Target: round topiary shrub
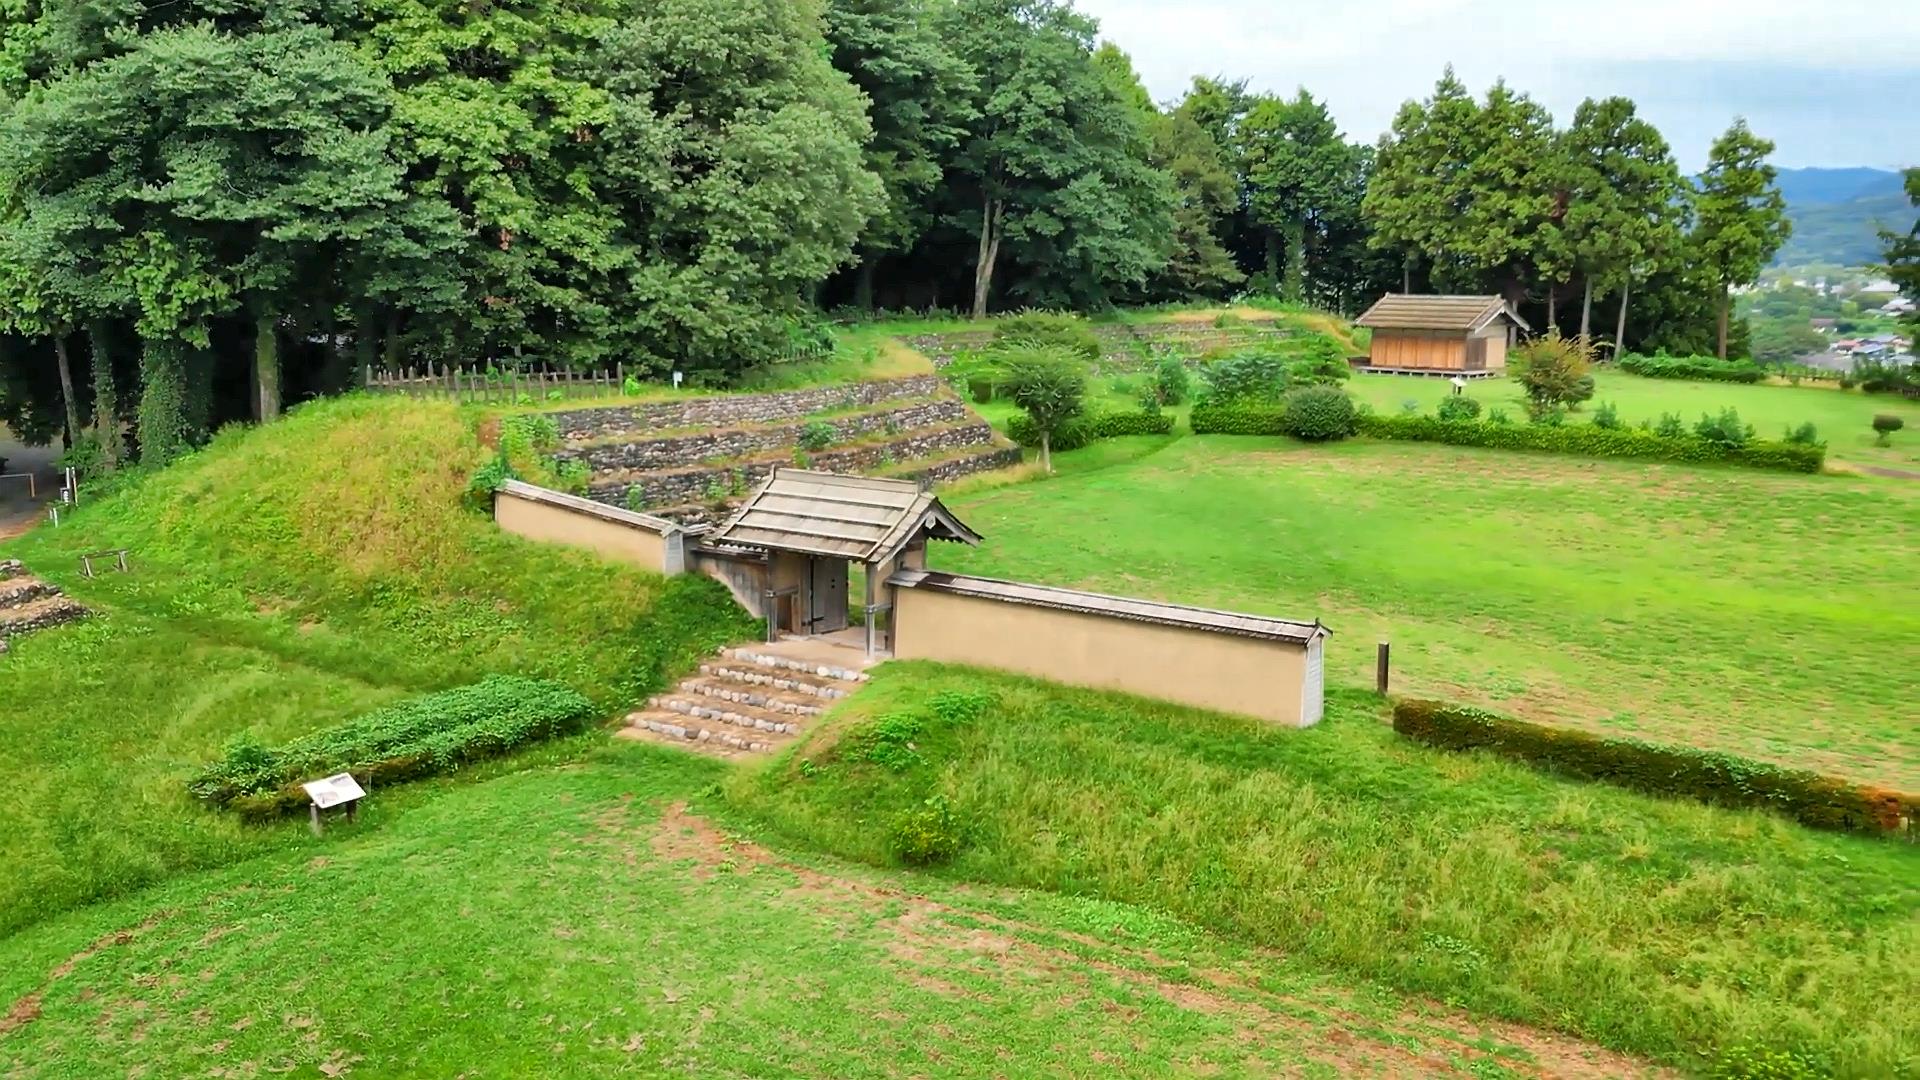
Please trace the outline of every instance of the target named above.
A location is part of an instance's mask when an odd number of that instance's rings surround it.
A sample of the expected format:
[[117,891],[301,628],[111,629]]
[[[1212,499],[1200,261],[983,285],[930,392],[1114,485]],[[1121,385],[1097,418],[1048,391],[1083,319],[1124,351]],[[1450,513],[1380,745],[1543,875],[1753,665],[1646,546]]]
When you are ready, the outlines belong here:
[[1437,417],[1444,421],[1470,421],[1479,419],[1482,411],[1482,404],[1474,399],[1460,395],[1452,395],[1442,400],[1437,409]]
[[1330,386],[1313,386],[1296,389],[1285,395],[1281,427],[1285,433],[1301,440],[1315,442],[1341,439],[1352,435],[1357,427],[1356,411],[1352,399],[1341,389]]
[[1872,419],[1871,425],[1877,436],[1876,444],[1883,447],[1890,445],[1892,433],[1903,429],[1905,425],[1904,419],[1898,415],[1890,414],[1876,414]]

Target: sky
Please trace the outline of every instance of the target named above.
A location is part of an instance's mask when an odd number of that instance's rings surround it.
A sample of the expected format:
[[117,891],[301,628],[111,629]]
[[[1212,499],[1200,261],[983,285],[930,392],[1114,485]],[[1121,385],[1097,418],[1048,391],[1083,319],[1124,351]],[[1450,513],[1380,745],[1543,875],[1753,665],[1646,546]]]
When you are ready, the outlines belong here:
[[1684,169],[1698,170],[1713,139],[1739,114],[1776,145],[1775,165],[1904,167],[1920,163],[1920,0],[1609,0],[1581,5],[1477,0],[1078,0],[1076,7],[1100,20],[1102,36],[1126,50],[1156,101],[1178,98],[1195,73],[1245,78],[1254,90],[1289,94],[1302,85],[1327,104],[1350,138],[1370,143],[1386,130],[1403,100],[1426,97],[1448,62],[1477,95],[1499,77],[1546,105],[1563,125],[1584,97],[1627,96],[1662,130]]

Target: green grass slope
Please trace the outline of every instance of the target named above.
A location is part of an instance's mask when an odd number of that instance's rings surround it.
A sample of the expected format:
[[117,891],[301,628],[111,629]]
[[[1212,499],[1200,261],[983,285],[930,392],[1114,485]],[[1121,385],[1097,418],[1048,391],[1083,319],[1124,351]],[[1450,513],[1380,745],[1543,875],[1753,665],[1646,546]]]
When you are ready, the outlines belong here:
[[0,943],[0,1073],[26,1080],[127,1074],[460,1077],[1035,1077],[1249,1075],[1632,1076],[1646,1064],[1584,1044],[1333,979],[1291,959],[1221,940],[1149,910],[1091,899],[980,888],[774,851],[736,833],[724,807],[703,796],[726,771],[714,762],[648,746],[607,745],[562,767],[529,769],[482,784],[425,783],[437,796],[396,820],[370,820],[281,852],[51,920]]
[[[1912,958],[1920,953],[1920,858],[1908,844],[1812,832],[1759,813],[1736,813],[1556,780],[1499,760],[1432,752],[1395,737],[1370,694],[1333,692],[1324,724],[1305,731],[942,665],[894,663],[771,771],[734,778],[728,796],[787,838],[854,859],[888,865],[892,822],[936,794],[949,800],[969,841],[949,870],[952,876],[1147,906],[1282,954],[1489,1014],[1541,1024],[1696,1070],[1766,1052],[1852,1076],[1895,1076],[1920,1068],[1920,1025],[1909,999]],[[911,751],[871,752],[874,718],[926,712],[925,703],[946,691],[990,694],[993,704],[974,720],[929,721],[911,737]]]
[[936,544],[929,557],[942,569],[1324,621],[1336,631],[1327,648],[1330,681],[1371,687],[1375,641],[1392,640],[1396,691],[1484,704],[1519,716],[1720,749],[1920,791],[1920,734],[1906,705],[1920,697],[1920,674],[1897,659],[1920,655],[1920,612],[1901,589],[1920,539],[1920,484],[1868,477],[1794,476],[1358,440],[1313,447],[1277,438],[1211,436],[1179,439],[1150,455],[1097,470],[1075,470],[1051,481],[966,492],[948,501],[988,541],[976,550]]
[[[721,589],[703,580],[665,578],[506,536],[459,502],[469,474],[484,454],[467,420],[450,405],[354,398],[303,408],[271,426],[225,432],[202,452],[87,505],[60,525],[0,546],[97,611],[82,625],[22,638],[0,663],[0,757],[9,762],[9,797],[0,803],[0,934],[65,908],[287,842],[287,830],[247,828],[188,802],[182,780],[234,735],[248,730],[271,744],[336,723],[399,698],[504,672],[560,679],[611,712],[655,689],[716,644],[751,632]],[[81,578],[79,553],[130,547],[133,573]]]

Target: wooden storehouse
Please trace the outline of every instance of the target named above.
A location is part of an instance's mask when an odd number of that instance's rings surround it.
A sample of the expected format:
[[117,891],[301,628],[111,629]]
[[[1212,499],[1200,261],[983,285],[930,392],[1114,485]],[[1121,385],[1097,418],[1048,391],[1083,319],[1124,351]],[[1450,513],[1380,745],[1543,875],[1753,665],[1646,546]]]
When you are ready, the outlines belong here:
[[1530,329],[1500,296],[1388,294],[1357,319],[1356,325],[1369,328],[1373,334],[1364,369],[1386,373],[1460,375],[1472,378],[1502,372],[1517,332]]

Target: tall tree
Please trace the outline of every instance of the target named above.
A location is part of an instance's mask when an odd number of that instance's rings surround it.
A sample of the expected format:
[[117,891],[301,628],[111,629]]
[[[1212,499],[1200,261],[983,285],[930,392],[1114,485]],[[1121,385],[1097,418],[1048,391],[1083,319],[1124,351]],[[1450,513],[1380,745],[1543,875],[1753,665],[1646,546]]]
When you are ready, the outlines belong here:
[[1638,117],[1634,103],[1624,97],[1582,101],[1564,138],[1570,173],[1570,201],[1564,222],[1573,255],[1573,266],[1584,283],[1579,338],[1590,341],[1592,308],[1596,289],[1619,291],[1619,302],[1614,339],[1616,356],[1623,349],[1629,300],[1635,267],[1646,267],[1675,247],[1685,209],[1685,186],[1667,143],[1653,125]]
[[1148,135],[1148,161],[1170,178],[1174,195],[1166,263],[1154,276],[1144,296],[1188,300],[1220,296],[1245,279],[1220,241],[1219,224],[1237,208],[1238,186],[1221,146],[1188,115],[1179,111],[1164,112],[1155,106],[1126,53],[1108,41],[1095,50],[1094,61],[1120,101],[1133,112]]
[[1381,145],[1364,204],[1376,245],[1428,260],[1440,282],[1452,289],[1494,288],[1517,305],[1526,299],[1530,286],[1554,287],[1564,261],[1560,223],[1566,209],[1566,176],[1549,113],[1529,98],[1497,82],[1477,104],[1449,68],[1428,100],[1404,104]]
[[1775,144],[1754,134],[1741,117],[1713,143],[1705,171],[1699,176],[1695,208],[1694,246],[1719,289],[1717,356],[1726,358],[1732,287],[1753,283],[1761,269],[1791,234],[1791,223],[1785,214],[1785,201],[1776,183],[1777,171],[1767,160]]
[[873,134],[865,153],[866,166],[881,182],[885,202],[860,236],[856,304],[871,310],[876,269],[887,256],[908,250],[933,222],[934,210],[930,196],[943,175],[943,163],[965,134],[975,91],[973,72],[944,39],[934,0],[829,0],[824,21],[835,67],[848,75],[869,100]]
[[1092,59],[1095,23],[1058,0],[958,0],[952,9],[950,30],[957,49],[980,74],[976,117],[949,174],[958,215],[977,244],[972,307],[975,317],[985,316],[1003,251],[1029,270],[1017,287],[1029,300],[1044,304],[1105,305],[1117,289],[1140,285],[1165,262],[1173,193],[1167,177],[1146,160],[1146,136],[1137,112],[1121,101]]
[[[1326,222],[1345,187],[1360,166],[1356,150],[1343,140],[1324,104],[1313,99],[1303,87],[1293,99],[1261,98],[1249,109],[1236,133],[1251,219],[1265,233],[1267,273],[1281,283],[1281,296],[1294,303],[1304,301],[1308,246],[1325,234]],[[1284,272],[1278,263],[1284,250]]]
[[[1890,231],[1883,231],[1881,235],[1885,248],[1885,257],[1891,279],[1900,286],[1905,296],[1920,304],[1920,216],[1905,235]],[[1920,167],[1906,169],[1904,175],[1905,190],[1911,205],[1920,211]],[[1913,336],[1914,345],[1911,351],[1920,356],[1920,306],[1908,314],[1907,318],[1916,331]]]

